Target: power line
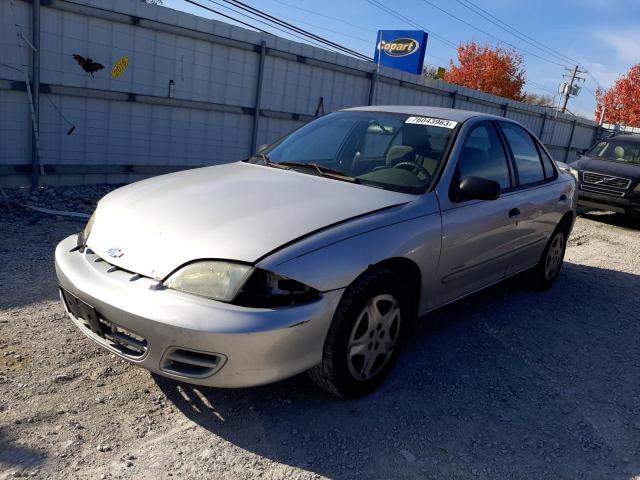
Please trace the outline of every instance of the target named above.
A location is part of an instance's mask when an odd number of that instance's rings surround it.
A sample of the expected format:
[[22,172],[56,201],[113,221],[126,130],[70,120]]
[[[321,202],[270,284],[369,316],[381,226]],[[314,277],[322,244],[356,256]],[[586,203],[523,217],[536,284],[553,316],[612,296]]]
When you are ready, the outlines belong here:
[[[237,15],[240,15],[251,20],[267,26],[288,35],[295,37],[304,42],[310,43],[315,46],[321,48],[326,48],[326,46],[322,44],[296,34],[268,23],[232,9],[214,0],[208,0],[209,2],[219,6],[220,7]],[[234,17],[223,14],[215,10],[196,3],[190,0],[186,0],[187,2],[195,4],[203,8],[242,24],[249,26],[263,33],[273,34],[272,32],[253,26]]]
[[554,64],[561,67],[564,67],[564,64],[559,63],[553,60],[546,58],[522,48],[518,48],[513,44],[502,39],[484,30],[477,27],[471,23],[466,21],[433,3],[428,0],[421,0],[425,3],[468,26],[490,37],[515,49],[527,54],[538,58],[549,63]]
[[521,40],[538,49],[545,52],[564,62],[568,61],[574,63],[578,63],[577,61],[558,51],[540,42],[515,28],[469,0],[455,0],[460,4],[508,33],[515,36]]
[[375,32],[375,30],[370,28],[363,27],[359,25],[352,23],[340,18],[320,13],[315,11],[300,7],[296,5],[279,0],[271,0],[273,1],[294,9],[315,15],[324,18],[329,19],[340,22],[355,28],[368,32]]
[[[504,30],[509,29],[514,36],[522,36],[520,38],[530,44],[536,44],[540,50],[544,49],[557,58],[566,61],[579,64],[583,67],[585,66],[585,61],[579,61],[541,42],[512,26],[476,4],[470,0],[455,0],[459,3],[475,12],[477,14],[495,24]],[[591,78],[599,88],[602,88],[601,82],[588,70],[584,72],[591,77]],[[492,19],[488,18],[480,12],[482,12]],[[503,27],[497,23],[504,25]],[[491,19],[495,20],[494,23]]]
[[527,79],[526,83],[538,88],[539,89],[543,90],[555,95],[558,93],[554,91],[554,90],[550,88],[535,82],[528,80]]
[[[307,25],[323,31],[350,38],[369,45],[371,44],[370,40],[365,39],[357,36],[335,30],[330,29],[316,24],[307,22],[302,20],[296,19],[289,17],[281,16],[280,18],[288,21],[289,22],[295,22],[298,24]],[[276,15],[275,13],[264,9],[263,11],[268,14],[272,15]]]
[[242,10],[246,11],[253,15],[257,16],[275,24],[291,30],[304,36],[315,40],[363,60],[367,61],[371,61],[372,59],[361,53],[334,42],[282,20],[261,10],[238,0],[223,0],[224,2]]
[[393,9],[384,5],[376,0],[365,0],[369,3],[379,9],[382,10],[398,19],[399,19],[415,27],[425,31],[431,36],[443,43],[457,50],[458,45],[451,41],[439,35],[414,21]]
[[[211,8],[200,4],[192,0],[184,0],[188,3],[192,4],[209,11],[218,15],[236,22],[248,27],[254,30],[265,33],[270,33],[255,26],[246,22],[242,21]],[[216,2],[211,2],[214,3]]]
[[[602,85],[594,75],[588,70],[585,71],[585,72],[595,83],[598,89],[604,89],[604,87],[602,87]],[[581,62],[582,66],[584,66],[584,62]]]
[[[236,11],[218,3],[212,0],[209,0],[209,2],[217,5],[227,10],[259,23],[267,26],[288,35],[290,35],[302,41],[313,45],[320,48],[328,48],[322,44],[275,26],[269,24],[261,20],[253,18],[248,15]],[[188,3],[192,4],[209,11],[215,14],[228,19],[262,33],[273,34],[272,32],[256,26],[250,23],[240,20],[237,18],[223,13],[219,11],[191,0],[184,0]]]

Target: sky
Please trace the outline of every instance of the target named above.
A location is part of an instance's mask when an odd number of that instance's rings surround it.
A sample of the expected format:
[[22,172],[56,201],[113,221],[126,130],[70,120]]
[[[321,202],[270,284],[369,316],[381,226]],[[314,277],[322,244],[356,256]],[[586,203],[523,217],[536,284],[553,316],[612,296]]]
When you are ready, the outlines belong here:
[[[475,41],[509,48],[514,47],[523,55],[527,81],[525,91],[541,95],[556,95],[566,68],[573,68],[577,63],[586,70],[584,87],[579,96],[569,100],[569,111],[593,119],[595,107],[595,92],[599,85],[607,89],[633,65],[640,62],[639,0],[455,0],[325,0],[321,2],[308,0],[241,0],[246,3],[311,32],[373,57],[377,29],[416,29],[416,24],[430,34],[425,55],[425,64],[447,67],[456,54],[455,47],[462,42]],[[206,17],[233,23],[183,0],[163,0],[164,6]],[[258,23],[230,11],[224,0],[196,0],[202,4],[253,24]],[[496,18],[525,35],[519,37],[505,30],[474,12],[468,6],[481,8],[480,13],[497,23]],[[376,2],[413,21],[413,25],[378,8]],[[300,41],[283,33],[273,30],[277,35]],[[553,50],[537,48],[540,43]]]

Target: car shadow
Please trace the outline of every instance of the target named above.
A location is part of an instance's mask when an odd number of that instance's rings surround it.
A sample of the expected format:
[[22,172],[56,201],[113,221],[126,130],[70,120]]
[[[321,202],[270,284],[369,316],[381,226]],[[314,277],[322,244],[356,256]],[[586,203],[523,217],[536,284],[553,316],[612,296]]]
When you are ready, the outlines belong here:
[[603,223],[620,228],[623,228],[629,230],[640,230],[640,218],[634,218],[620,213],[599,211],[581,211],[579,215],[584,218],[594,221]]
[[396,367],[381,388],[365,398],[350,401],[334,398],[314,386],[305,375],[263,387],[229,390],[198,387],[155,376],[158,386],[183,414],[209,432],[248,451],[278,462],[332,478],[625,478],[640,473],[640,425],[636,417],[640,407],[639,323],[637,313],[640,309],[640,277],[611,270],[566,263],[560,277],[551,290],[541,293],[528,290],[522,278],[515,278],[439,310],[422,319]]
[[43,455],[37,451],[21,446],[9,441],[0,429],[0,478],[3,478],[3,474],[9,475],[18,476],[25,470],[30,470],[35,468],[43,463]]

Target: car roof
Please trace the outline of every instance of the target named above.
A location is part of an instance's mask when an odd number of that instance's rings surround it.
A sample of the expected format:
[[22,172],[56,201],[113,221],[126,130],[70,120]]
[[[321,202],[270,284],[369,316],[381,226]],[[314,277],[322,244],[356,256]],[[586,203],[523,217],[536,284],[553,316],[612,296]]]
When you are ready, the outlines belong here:
[[627,140],[633,142],[640,142],[640,134],[626,133],[615,133],[608,138],[612,138],[621,139]]
[[425,116],[440,118],[459,122],[463,122],[471,118],[478,117],[485,117],[489,119],[494,119],[507,120],[503,117],[482,112],[478,112],[459,109],[423,106],[391,105],[382,105],[380,106],[365,106],[346,109],[342,111],[370,111]]

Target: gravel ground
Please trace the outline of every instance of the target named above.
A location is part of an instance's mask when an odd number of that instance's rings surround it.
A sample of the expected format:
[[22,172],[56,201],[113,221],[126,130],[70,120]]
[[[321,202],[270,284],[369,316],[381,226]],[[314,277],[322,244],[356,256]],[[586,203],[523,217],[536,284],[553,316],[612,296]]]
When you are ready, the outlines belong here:
[[531,292],[516,278],[434,313],[423,320],[384,387],[367,398],[349,402],[331,398],[302,376],[269,386],[238,390],[205,389],[160,379],[109,354],[81,335],[66,317],[58,300],[52,254],[57,241],[81,228],[78,222],[52,220],[31,215],[9,218],[0,210],[0,477],[157,479],[162,478],[297,478],[580,479],[640,479],[640,227],[612,214],[597,214],[578,218],[560,279],[548,293]]

